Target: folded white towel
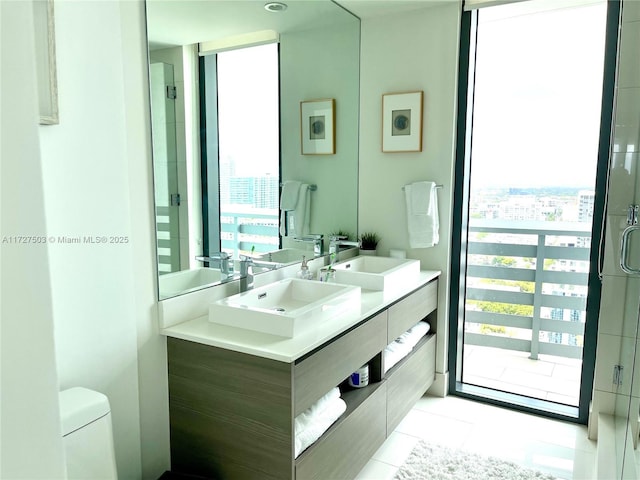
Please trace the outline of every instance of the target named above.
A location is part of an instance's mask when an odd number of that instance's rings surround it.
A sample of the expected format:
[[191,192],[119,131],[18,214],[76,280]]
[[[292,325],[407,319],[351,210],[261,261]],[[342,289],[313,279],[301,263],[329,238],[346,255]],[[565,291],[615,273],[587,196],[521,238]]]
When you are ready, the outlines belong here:
[[413,183],[410,187],[412,213],[415,215],[428,215],[431,198],[431,189],[433,182],[428,182],[424,181]]
[[340,390],[336,387],[326,394],[309,408],[297,416],[294,421],[295,433],[295,448],[294,452],[295,458],[318,439],[346,410],[346,403],[340,397]]
[[410,353],[412,349],[410,346],[394,341],[386,347],[383,353],[384,359],[384,369],[383,374],[385,373],[406,356]]
[[430,330],[430,324],[426,322],[423,321],[419,322],[397,338],[386,347],[383,353],[384,359],[384,374],[397,363],[410,353],[415,346]]
[[287,212],[295,211],[298,201],[300,192],[301,182],[297,181],[289,180],[283,183],[280,200],[281,219],[280,224],[280,236],[287,236]]
[[408,345],[412,348],[419,342],[421,338],[429,332],[430,328],[430,324],[421,320],[417,324],[401,335],[395,340],[396,342]]
[[436,184],[433,182],[416,182],[405,186],[405,197],[407,212],[407,219],[409,238],[409,243],[411,248],[425,248],[435,246],[439,241],[439,223]]

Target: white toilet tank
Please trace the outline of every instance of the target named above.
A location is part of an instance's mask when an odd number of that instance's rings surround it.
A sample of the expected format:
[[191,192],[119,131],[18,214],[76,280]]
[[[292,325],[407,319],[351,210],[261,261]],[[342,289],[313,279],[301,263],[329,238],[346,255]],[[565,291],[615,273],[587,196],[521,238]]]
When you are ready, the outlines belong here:
[[117,479],[117,475],[111,422],[110,405],[107,397],[101,393],[80,387],[75,387],[59,393],[63,440],[66,455],[67,475],[68,479],[96,480],[101,479]]

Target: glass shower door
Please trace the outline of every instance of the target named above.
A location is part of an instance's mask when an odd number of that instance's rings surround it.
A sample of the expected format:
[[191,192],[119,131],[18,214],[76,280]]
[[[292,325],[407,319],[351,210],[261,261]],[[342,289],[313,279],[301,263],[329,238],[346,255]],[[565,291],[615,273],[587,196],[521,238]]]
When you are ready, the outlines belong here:
[[[615,461],[616,479],[640,479],[640,464],[638,460],[639,417],[640,403],[640,344],[639,340],[640,318],[640,229],[637,222],[637,206],[640,202],[640,115],[640,71],[637,60],[640,50],[636,34],[640,25],[640,2],[623,0],[621,4],[621,15],[618,19],[619,40],[613,144],[607,207],[607,220],[602,299],[599,326],[596,378],[593,401],[593,411],[612,413],[615,421],[612,445]],[[600,442],[607,439],[600,430],[598,434],[598,462],[605,462],[604,454],[609,446]]]
[[[616,403],[614,419],[614,440],[617,478],[625,480],[640,478],[640,456],[637,449],[638,445],[640,414],[640,366],[639,362],[640,298],[640,226],[638,222],[638,205],[629,205],[626,226],[621,235],[619,268],[624,275],[623,280],[626,284],[623,307],[620,364],[618,369],[614,368],[614,382],[620,394]],[[625,373],[625,368],[631,370]]]

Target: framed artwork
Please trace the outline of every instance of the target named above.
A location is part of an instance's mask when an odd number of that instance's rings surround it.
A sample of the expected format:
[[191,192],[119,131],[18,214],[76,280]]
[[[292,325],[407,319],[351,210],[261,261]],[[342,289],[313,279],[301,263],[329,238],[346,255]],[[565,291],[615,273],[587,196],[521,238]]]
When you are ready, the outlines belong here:
[[54,0],[36,0],[33,2],[34,14],[36,64],[39,104],[39,124],[50,125],[59,123],[57,83],[55,46],[54,11]]
[[384,94],[382,98],[382,152],[422,152],[422,128],[423,106],[423,91],[402,93]]
[[321,100],[304,101],[300,103],[301,127],[301,151],[303,155],[326,155],[335,154],[335,99],[323,99]]

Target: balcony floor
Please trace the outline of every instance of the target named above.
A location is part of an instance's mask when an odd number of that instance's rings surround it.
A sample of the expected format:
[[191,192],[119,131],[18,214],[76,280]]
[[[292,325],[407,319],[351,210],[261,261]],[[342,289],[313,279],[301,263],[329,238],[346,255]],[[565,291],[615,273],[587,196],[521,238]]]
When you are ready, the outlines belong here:
[[582,360],[546,355],[540,355],[538,360],[529,359],[529,353],[482,346],[464,345],[463,382],[471,384],[573,406],[578,406]]

